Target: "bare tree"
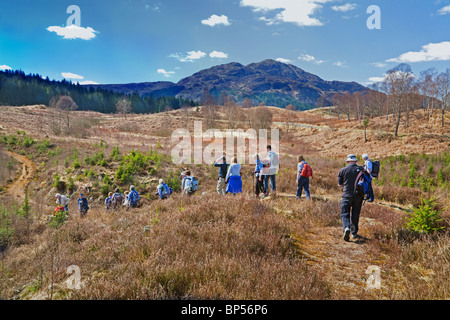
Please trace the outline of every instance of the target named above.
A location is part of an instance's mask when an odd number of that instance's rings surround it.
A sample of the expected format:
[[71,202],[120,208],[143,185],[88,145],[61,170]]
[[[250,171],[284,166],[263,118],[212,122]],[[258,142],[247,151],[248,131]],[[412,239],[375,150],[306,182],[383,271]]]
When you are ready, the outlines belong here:
[[253,128],[256,129],[270,129],[271,125],[272,125],[273,117],[272,113],[268,107],[259,107],[253,109],[253,115],[252,115],[254,120],[253,123]]
[[78,106],[73,100],[70,96],[60,96],[56,101],[56,104],[54,99],[51,103],[55,103],[55,105],[56,109],[60,111],[61,117],[64,117],[66,124],[66,133],[70,135],[70,119],[71,111],[78,109]]
[[122,99],[120,99],[116,104],[116,112],[124,115],[125,119],[127,119],[127,114],[131,113],[132,109],[132,107],[131,103],[128,99],[124,98]]
[[183,105],[180,109],[184,123],[185,123],[186,129],[188,129],[191,117],[190,111],[190,107],[186,105]]
[[248,98],[246,98],[243,102],[242,106],[245,108],[252,108],[254,106],[252,101]]
[[288,111],[287,125],[287,132],[289,132],[293,117],[293,112],[297,111],[296,110],[296,109],[292,104],[288,104],[290,105],[286,106],[286,110]]
[[433,103],[433,98],[435,87],[435,79],[437,75],[437,71],[435,68],[431,68],[421,72],[419,81],[418,86],[419,91],[423,96],[425,106],[427,110],[427,121],[431,120],[430,119],[430,115],[431,107]]
[[389,71],[384,81],[386,90],[389,95],[389,99],[391,104],[394,109],[394,113],[396,118],[395,131],[395,136],[398,137],[398,132],[403,111],[408,107],[408,97],[412,92],[415,77],[412,73],[410,66],[406,64],[402,64]]
[[226,116],[228,124],[228,128],[231,129],[235,129],[240,120],[242,111],[240,106],[239,106],[233,101],[227,101],[224,107],[224,112]]
[[373,119],[373,115],[376,111],[381,120],[383,113],[383,106],[385,105],[386,101],[386,96],[385,94],[381,92],[381,87],[380,83],[375,83],[368,87],[371,89],[367,94],[368,104],[371,111],[371,116]]
[[203,106],[202,110],[203,112],[203,116],[205,120],[207,128],[210,129],[215,128],[216,121],[217,115],[217,102],[214,96],[210,94],[210,90],[208,88],[204,88],[200,100],[201,105]]
[[438,75],[436,79],[436,87],[441,107],[441,124],[443,128],[445,125],[445,112],[448,107],[450,103],[450,68],[444,72]]

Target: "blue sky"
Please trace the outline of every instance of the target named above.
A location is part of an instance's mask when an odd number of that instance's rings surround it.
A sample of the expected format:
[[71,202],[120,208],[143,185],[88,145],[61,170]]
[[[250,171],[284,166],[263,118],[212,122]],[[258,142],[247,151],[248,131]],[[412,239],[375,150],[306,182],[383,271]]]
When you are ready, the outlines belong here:
[[[77,1],[72,0],[0,1],[0,69],[21,69],[27,73],[37,73],[57,80],[66,79],[83,83],[119,83],[165,81],[175,82],[200,70],[224,63],[238,62],[246,65],[266,59],[277,59],[293,64],[326,80],[356,81],[365,84],[382,77],[387,70],[402,62],[410,63],[415,73],[434,67],[441,71],[450,67],[450,0],[362,0],[358,1],[334,0],[92,0]],[[371,4],[380,7],[381,29],[369,29],[366,24],[370,16],[366,11]],[[67,20],[72,14],[66,10],[71,4],[80,7],[81,24],[69,26]]]

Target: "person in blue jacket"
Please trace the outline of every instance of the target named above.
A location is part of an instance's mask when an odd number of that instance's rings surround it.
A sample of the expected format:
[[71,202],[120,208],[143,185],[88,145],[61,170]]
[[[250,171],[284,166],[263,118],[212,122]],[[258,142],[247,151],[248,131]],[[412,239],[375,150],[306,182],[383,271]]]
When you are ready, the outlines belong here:
[[259,197],[261,193],[265,195],[265,190],[263,178],[263,171],[264,165],[258,154],[257,154],[253,157],[257,159],[256,160],[255,171],[254,172],[256,181],[255,186],[255,194],[257,198]]
[[[368,154],[364,154],[363,153],[362,158],[364,161],[364,169],[371,175],[372,175],[373,165],[372,161],[369,158]],[[372,186],[372,182],[371,184],[370,182],[367,197],[367,202],[374,202],[374,194]]]
[[87,215],[89,208],[88,204],[88,200],[84,197],[83,193],[80,193],[78,200],[78,204],[79,208],[80,216],[83,217]]
[[170,196],[173,192],[172,188],[167,185],[163,179],[159,179],[159,184],[157,188],[157,193],[155,194],[159,195],[160,199],[166,199],[170,197]]
[[137,208],[140,200],[140,196],[138,192],[135,190],[135,186],[133,185],[131,186],[130,187],[130,192],[128,196],[128,206],[127,210],[131,208]]

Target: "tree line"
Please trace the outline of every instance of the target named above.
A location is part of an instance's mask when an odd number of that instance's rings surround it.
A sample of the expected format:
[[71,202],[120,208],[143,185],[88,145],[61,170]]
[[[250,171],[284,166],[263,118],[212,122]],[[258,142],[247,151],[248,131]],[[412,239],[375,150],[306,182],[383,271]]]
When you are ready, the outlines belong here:
[[31,74],[27,75],[21,70],[8,70],[4,71],[0,71],[0,105],[20,106],[27,105],[50,105],[50,101],[56,97],[70,96],[76,104],[78,110],[89,111],[95,111],[103,113],[115,113],[117,103],[122,100],[128,100],[131,106],[130,112],[142,114],[145,113],[154,113],[161,112],[168,109],[178,109],[185,105],[192,106],[199,105],[194,101],[181,98],[164,96],[156,98],[152,96],[142,97],[136,93],[129,95],[125,95],[99,88],[88,88],[83,86],[78,83],[74,84],[70,81],[65,80],[59,81],[52,80],[45,78],[38,74]]
[[441,126],[445,128],[445,113],[450,104],[450,69],[440,73],[433,68],[421,72],[419,77],[415,76],[411,68],[408,64],[400,64],[400,65],[388,71],[385,76],[383,81],[371,85],[366,92],[349,93],[349,92],[335,94],[332,99],[339,119],[342,115],[349,121],[353,119],[364,122],[367,119],[376,116],[381,117],[386,117],[387,121],[390,117],[394,119],[394,128],[395,136],[398,136],[400,123],[403,119],[406,127],[410,127],[410,118],[414,111],[420,109],[426,110],[426,119],[428,122],[433,115],[440,115],[441,121]]

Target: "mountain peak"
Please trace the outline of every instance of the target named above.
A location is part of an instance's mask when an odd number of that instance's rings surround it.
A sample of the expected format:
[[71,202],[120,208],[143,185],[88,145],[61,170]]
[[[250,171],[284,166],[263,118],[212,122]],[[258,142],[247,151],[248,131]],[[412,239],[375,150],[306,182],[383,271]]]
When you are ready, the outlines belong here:
[[[263,102],[269,105],[281,107],[291,104],[299,109],[314,108],[319,97],[324,97],[330,100],[334,93],[347,91],[351,92],[364,91],[368,89],[354,82],[326,81],[315,75],[307,72],[296,66],[271,59],[268,59],[245,66],[237,62],[232,62],[212,67],[198,72],[181,80],[177,84],[165,82],[142,85],[137,84],[133,86],[138,93],[142,94],[178,96],[186,99],[199,100],[206,88],[212,95],[219,97],[222,93],[232,96],[238,104],[249,97],[256,104]],[[128,92],[133,89],[130,85],[123,88]],[[113,85],[115,91],[119,90],[120,85]]]

